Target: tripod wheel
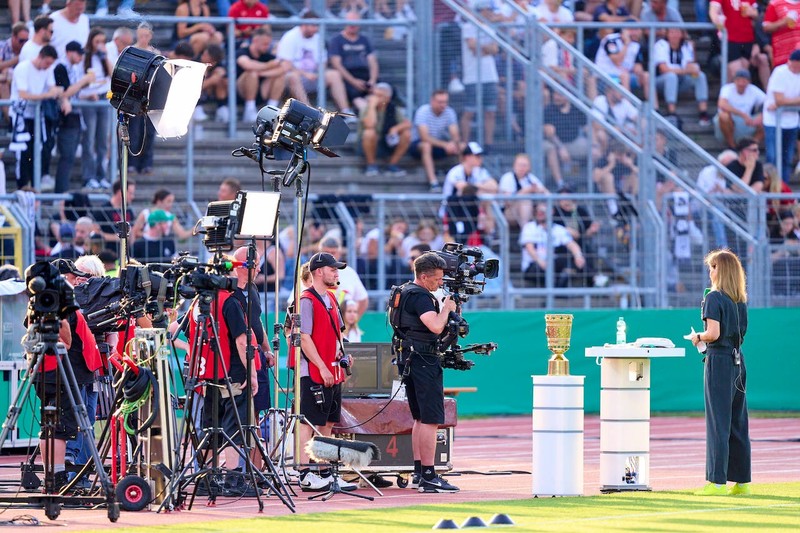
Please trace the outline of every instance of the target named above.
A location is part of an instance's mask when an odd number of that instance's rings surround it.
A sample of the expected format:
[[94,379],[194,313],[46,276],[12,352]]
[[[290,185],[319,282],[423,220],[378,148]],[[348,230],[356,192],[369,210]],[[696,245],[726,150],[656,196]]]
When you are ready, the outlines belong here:
[[109,521],[113,523],[117,522],[120,516],[120,510],[119,503],[115,502],[109,504],[108,515]]
[[149,504],[152,498],[152,494],[149,483],[141,477],[133,475],[129,475],[120,480],[116,487],[116,496],[121,508],[127,511],[141,511]]
[[44,503],[44,511],[47,518],[51,520],[56,520],[59,516],[61,511],[61,507],[60,502],[55,499],[47,498]]

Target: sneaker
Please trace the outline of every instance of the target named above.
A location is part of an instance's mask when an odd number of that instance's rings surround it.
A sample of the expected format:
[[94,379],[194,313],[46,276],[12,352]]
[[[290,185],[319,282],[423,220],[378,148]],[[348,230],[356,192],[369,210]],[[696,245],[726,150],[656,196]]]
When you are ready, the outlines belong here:
[[393,485],[392,481],[391,481],[376,473],[368,476],[368,481],[377,488],[381,489],[383,488],[387,488]]
[[699,117],[698,124],[699,126],[703,127],[707,127],[711,125],[711,120],[709,116],[706,112],[702,112]]
[[457,493],[460,489],[450,484],[440,476],[437,476],[430,480],[420,479],[418,491],[421,493]]
[[[339,486],[340,490],[349,492],[354,491],[358,488],[358,483],[345,481],[341,476],[339,479]],[[324,480],[328,480],[332,478],[322,478]]]
[[431,183],[429,187],[429,191],[432,193],[441,193],[442,191],[442,185],[437,182],[435,183]]
[[406,176],[406,171],[402,168],[397,165],[387,165],[385,169],[385,174],[390,177],[396,178]]
[[463,84],[460,79],[456,77],[451,80],[448,85],[448,92],[451,94],[459,94],[464,92],[465,88]]
[[321,492],[329,489],[331,482],[331,478],[321,478],[318,474],[309,471],[302,475],[299,482],[299,486],[303,492]]
[[202,107],[198,105],[195,109],[193,113],[193,120],[200,122],[206,121],[209,118]]
[[51,8],[49,4],[42,4],[38,11],[40,15],[47,15],[51,13]]
[[100,183],[96,178],[92,178],[85,183],[84,187],[90,189],[100,189]]
[[229,108],[226,106],[221,106],[216,110],[215,117],[215,121],[220,122],[228,122],[230,118]]
[[421,476],[419,473],[413,473],[411,479],[409,486],[411,489],[415,489],[415,490],[419,488]]
[[108,8],[106,7],[98,7],[95,13],[96,16],[107,16],[108,14]]
[[727,492],[728,495],[751,495],[752,491],[749,483],[735,483]]
[[41,176],[40,188],[42,192],[47,191],[53,191],[55,187],[55,180],[48,174]]
[[116,16],[123,18],[132,19],[137,18],[141,18],[141,15],[132,9],[130,8],[119,8],[117,11]]
[[349,126],[353,125],[357,125],[359,121],[358,117],[352,114],[348,114],[344,116],[345,123]]
[[243,111],[242,120],[243,122],[254,123],[257,119],[257,111],[254,107],[252,108],[247,108]]
[[694,492],[694,495],[699,496],[724,496],[728,494],[727,489],[725,485],[718,485],[714,483],[707,483],[702,489]]
[[65,470],[60,472],[54,472],[54,493],[59,493],[69,482],[68,478],[68,474]]
[[379,167],[378,166],[373,164],[374,165],[367,165],[367,166],[364,173],[365,177],[377,177],[380,173]]

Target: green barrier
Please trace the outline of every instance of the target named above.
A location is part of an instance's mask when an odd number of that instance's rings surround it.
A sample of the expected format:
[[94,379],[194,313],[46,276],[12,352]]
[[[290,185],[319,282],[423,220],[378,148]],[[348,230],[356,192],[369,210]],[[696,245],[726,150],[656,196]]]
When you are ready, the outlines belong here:
[[[571,347],[567,354],[571,375],[585,375],[585,407],[587,412],[599,413],[600,368],[595,361],[584,356],[584,348],[615,342],[616,320],[622,315],[627,323],[628,341],[641,337],[665,337],[686,350],[686,358],[653,359],[651,367],[651,411],[703,411],[703,367],[701,357],[690,343],[682,338],[693,327],[699,331],[703,328],[698,309],[677,310],[604,310],[574,311]],[[531,374],[546,374],[549,352],[546,345],[544,311],[525,310],[504,312],[465,312],[471,331],[465,343],[495,341],[499,348],[489,357],[469,355],[477,363],[469,372],[445,371],[445,386],[476,386],[477,392],[458,396],[459,415],[517,414],[530,413],[532,402]],[[749,313],[749,328],[743,348],[748,373],[747,394],[749,408],[753,410],[800,410],[800,395],[796,384],[800,371],[800,363],[791,332],[800,327],[800,309],[752,309]],[[384,313],[366,313],[360,324],[364,342],[387,342],[391,335]]]

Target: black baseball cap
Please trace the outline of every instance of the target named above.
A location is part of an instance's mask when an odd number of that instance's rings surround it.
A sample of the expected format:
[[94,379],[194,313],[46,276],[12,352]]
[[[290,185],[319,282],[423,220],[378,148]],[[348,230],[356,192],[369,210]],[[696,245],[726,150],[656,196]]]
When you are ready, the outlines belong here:
[[60,274],[72,274],[79,277],[91,277],[91,275],[78,269],[72,260],[61,258],[52,261],[51,264],[57,268],[58,268]]
[[326,267],[334,267],[338,269],[343,269],[347,266],[346,263],[337,261],[332,254],[321,252],[323,253],[318,253],[311,257],[309,261],[309,267],[311,272],[319,268]]
[[65,48],[66,52],[77,52],[81,54],[82,55],[84,54],[84,50],[80,43],[76,41],[70,41],[70,42],[66,44]]

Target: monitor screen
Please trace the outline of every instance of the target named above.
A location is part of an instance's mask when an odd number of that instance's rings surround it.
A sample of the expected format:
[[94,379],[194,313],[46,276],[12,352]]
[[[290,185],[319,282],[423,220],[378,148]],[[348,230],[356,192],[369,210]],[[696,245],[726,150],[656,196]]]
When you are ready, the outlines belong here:
[[360,396],[374,394],[390,394],[392,389],[392,382],[397,376],[397,369],[392,363],[391,343],[346,343],[345,350],[353,356],[352,374],[343,385],[343,394]]

